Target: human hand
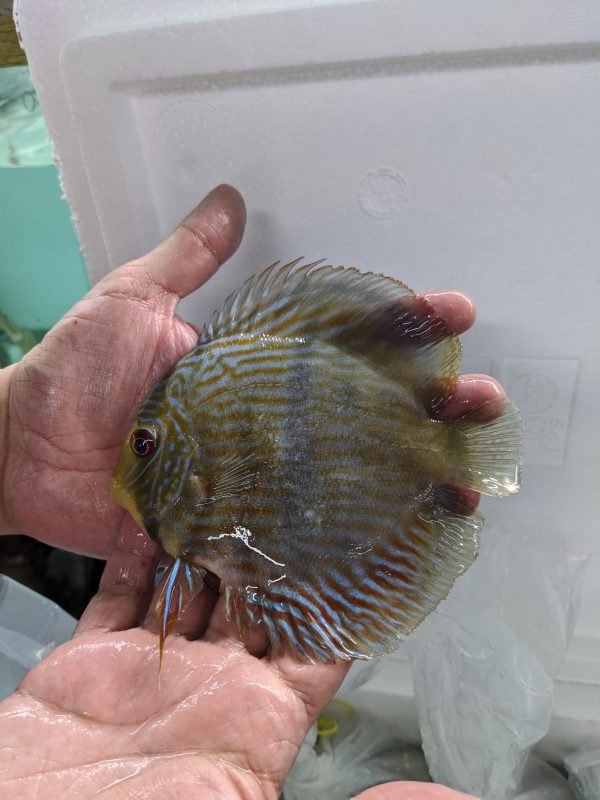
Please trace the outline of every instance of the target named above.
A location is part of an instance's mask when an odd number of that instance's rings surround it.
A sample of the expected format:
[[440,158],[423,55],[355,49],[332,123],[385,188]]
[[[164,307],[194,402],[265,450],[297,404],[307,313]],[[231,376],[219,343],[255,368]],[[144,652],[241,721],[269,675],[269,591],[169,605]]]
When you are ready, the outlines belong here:
[[[47,334],[43,341],[15,366],[0,371],[0,438],[0,533],[22,532],[55,546],[105,558],[112,550],[124,512],[109,499],[107,489],[123,438],[139,405],[166,371],[196,344],[197,332],[174,314],[179,300],[203,284],[235,250],[242,237],[246,213],[242,198],[233,187],[222,186],[211,192],[166,241],[145,257],[112,271]],[[503,394],[492,378],[464,375],[444,415],[457,415],[469,404]],[[427,297],[458,334],[474,322],[474,307],[470,300],[460,293],[438,292]],[[476,493],[465,493],[473,509],[477,503]]]
[[[176,633],[167,639],[162,670],[159,678],[156,624],[150,599],[158,548],[126,518],[116,547],[107,564],[99,591],[82,618],[72,641],[62,645],[28,674],[15,694],[0,704],[0,784],[2,796],[25,800],[55,797],[67,800],[138,798],[162,800],[193,798],[228,800],[276,800],[308,728],[339,686],[348,664],[308,665],[262,650],[257,641],[251,653],[241,643],[234,625],[225,620],[224,603],[206,586],[177,622]],[[362,793],[357,800],[461,800],[467,797],[432,784],[392,783]]]
[[222,186],[212,191],[167,240],[145,257],[113,271],[90,291],[18,364],[0,371],[0,427],[0,533],[21,532],[58,547],[105,558],[112,551],[124,512],[108,498],[110,480],[127,427],[140,404],[164,373],[197,343],[197,332],[174,314],[179,299],[200,287],[239,246],[245,222],[245,208],[242,198],[233,187]]
[[[68,452],[70,468],[54,465],[52,473],[27,444],[33,434],[25,428],[22,438],[21,469],[34,480],[40,471],[51,501],[55,494],[66,502],[44,538],[77,547],[77,529],[92,524],[95,511],[84,507],[93,500],[109,531],[93,524],[92,533],[99,541],[97,552],[106,552],[120,529],[119,542],[107,565],[100,589],[83,618],[74,639],[55,651],[26,677],[18,691],[0,706],[0,779],[14,796],[90,797],[102,791],[113,798],[137,796],[165,798],[195,796],[248,800],[276,798],[308,727],[339,686],[348,665],[307,665],[265,651],[263,642],[243,647],[233,626],[225,620],[223,605],[206,587],[185,611],[166,644],[163,670],[158,684],[158,640],[150,595],[157,549],[127,517],[115,515],[99,489],[106,486],[125,427],[143,394],[195,339],[193,330],[172,316],[177,297],[156,289],[157,274],[166,283],[176,261],[184,266],[187,290],[206,277],[237,240],[233,233],[240,229],[244,211],[232,189],[218,190],[220,209],[213,208],[212,236],[220,219],[224,223],[221,256],[211,259],[189,234],[180,233],[144,260],[112,273],[113,284],[102,282],[60,325],[64,329],[23,373],[22,398],[29,378],[40,400],[37,418],[29,401],[32,423],[40,419],[43,386],[52,389],[65,380],[70,406],[49,392],[50,412],[41,415],[57,427],[61,421],[52,411],[54,402],[69,412],[70,425],[79,432]],[[460,416],[471,407],[503,394],[500,386],[485,376],[463,376],[443,416]],[[443,292],[428,296],[437,311],[458,334],[474,321],[474,305],[461,293]],[[456,794],[439,787],[392,784],[365,792],[363,800],[437,800],[458,798]],[[137,374],[134,380],[121,365],[117,370],[127,402],[114,390],[89,397],[86,383],[99,365],[110,372],[117,344],[128,352],[124,365]],[[66,327],[71,319],[92,327],[80,366],[86,377],[77,390],[72,375],[56,358],[74,349],[77,364],[81,353]],[[68,484],[77,478],[76,470],[94,466],[93,456],[102,460],[91,486],[81,480],[83,495],[69,507]],[[155,348],[150,357],[128,337],[140,337],[146,323],[152,325]],[[117,432],[113,437],[95,425],[88,406],[93,400]],[[93,339],[111,319],[117,328],[111,348]],[[69,433],[66,425],[54,435],[35,432],[44,449]],[[187,220],[190,225],[204,224],[206,210],[200,208]],[[119,312],[124,302],[132,303],[133,323]],[[44,520],[40,503],[32,520],[41,528]],[[465,497],[474,509],[478,496],[465,492]],[[145,370],[137,371],[135,357],[145,359]],[[69,523],[67,536],[60,537],[62,520]],[[76,548],[91,550],[90,539]],[[35,507],[38,499],[30,494],[26,499]]]

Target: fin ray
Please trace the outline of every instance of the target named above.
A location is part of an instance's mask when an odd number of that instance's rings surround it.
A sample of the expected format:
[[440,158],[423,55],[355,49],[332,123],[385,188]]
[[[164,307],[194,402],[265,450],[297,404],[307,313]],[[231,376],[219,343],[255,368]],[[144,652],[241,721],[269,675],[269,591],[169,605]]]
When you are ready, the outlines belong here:
[[[241,589],[236,592],[233,602],[240,609],[239,618],[246,617],[245,626],[255,626],[261,619],[275,651],[292,650],[302,661],[315,662],[371,658],[393,651],[406,636],[423,621],[447,595],[456,580],[474,560],[478,551],[478,535],[483,519],[477,514],[466,516],[454,513],[430,500],[408,521],[405,530],[365,554],[361,561],[355,559],[331,572],[324,583],[306,570],[294,580],[294,587],[280,583],[250,594]],[[340,585],[345,574],[349,588],[343,597],[335,587]]]
[[451,397],[459,371],[461,350],[458,338],[435,313],[431,304],[397,280],[372,273],[362,273],[354,268],[335,267],[319,262],[301,265],[297,260],[281,266],[277,263],[247,281],[238,292],[232,295],[204,328],[199,340],[201,346],[215,338],[231,335],[318,338],[366,360],[377,370],[412,387],[430,410],[436,411]]
[[519,410],[511,401],[502,398],[488,401],[473,409],[459,419],[449,422],[453,453],[455,453],[454,480],[462,486],[492,496],[501,496],[516,493],[520,487],[520,469],[522,462],[523,426]]

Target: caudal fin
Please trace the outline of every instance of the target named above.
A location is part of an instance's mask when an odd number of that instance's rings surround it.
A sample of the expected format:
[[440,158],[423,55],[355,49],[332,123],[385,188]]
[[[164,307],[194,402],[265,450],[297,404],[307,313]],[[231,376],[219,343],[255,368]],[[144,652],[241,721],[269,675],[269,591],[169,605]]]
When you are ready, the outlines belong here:
[[453,449],[455,455],[453,480],[463,486],[491,496],[501,496],[516,493],[520,487],[520,472],[522,460],[523,426],[521,416],[517,406],[506,398],[491,400],[473,409],[462,417],[450,423]]

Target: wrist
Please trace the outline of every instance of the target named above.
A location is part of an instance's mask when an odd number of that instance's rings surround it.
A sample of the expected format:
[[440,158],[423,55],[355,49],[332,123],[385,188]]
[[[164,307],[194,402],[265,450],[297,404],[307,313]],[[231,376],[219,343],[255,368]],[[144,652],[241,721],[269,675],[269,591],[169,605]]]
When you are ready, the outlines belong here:
[[8,481],[9,459],[9,440],[10,436],[9,423],[9,407],[10,385],[16,364],[0,369],[0,535],[16,532],[10,521],[8,509]]

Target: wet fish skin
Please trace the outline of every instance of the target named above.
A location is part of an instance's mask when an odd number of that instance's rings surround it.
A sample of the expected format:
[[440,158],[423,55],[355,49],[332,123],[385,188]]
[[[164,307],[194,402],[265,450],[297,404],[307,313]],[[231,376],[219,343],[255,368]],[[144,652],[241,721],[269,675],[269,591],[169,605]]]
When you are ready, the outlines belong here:
[[[444,488],[457,483],[492,495],[517,491],[522,432],[517,408],[503,400],[491,422],[468,417],[452,424],[435,419],[435,412],[450,398],[459,372],[460,348],[457,339],[428,304],[397,281],[348,269],[295,264],[275,267],[247,283],[206,326],[196,348],[176,365],[145,402],[122,449],[113,480],[113,494],[180,565],[217,573],[242,633],[263,624],[275,649],[293,649],[301,659],[313,661],[371,657],[392,650],[438,603],[476,556],[481,517],[456,513],[448,504]],[[132,437],[141,430],[150,432],[157,444],[148,458],[132,451]],[[160,609],[163,637],[174,622],[175,580]]]

